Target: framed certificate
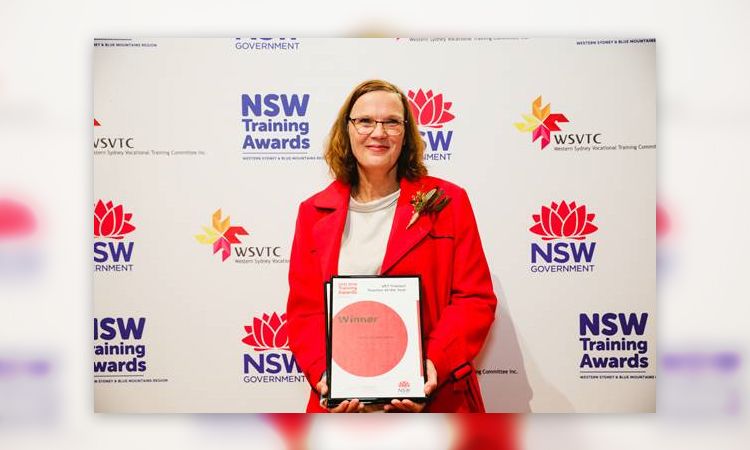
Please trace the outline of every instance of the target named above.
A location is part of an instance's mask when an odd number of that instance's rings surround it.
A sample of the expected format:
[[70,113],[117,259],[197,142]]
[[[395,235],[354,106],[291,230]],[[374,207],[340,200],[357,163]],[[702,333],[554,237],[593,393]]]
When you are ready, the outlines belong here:
[[328,406],[333,407],[345,400],[355,398],[366,404],[389,403],[393,399],[409,399],[417,402],[425,400],[424,392],[425,374],[421,327],[420,280],[419,276],[336,276],[326,286],[326,322],[327,332]]

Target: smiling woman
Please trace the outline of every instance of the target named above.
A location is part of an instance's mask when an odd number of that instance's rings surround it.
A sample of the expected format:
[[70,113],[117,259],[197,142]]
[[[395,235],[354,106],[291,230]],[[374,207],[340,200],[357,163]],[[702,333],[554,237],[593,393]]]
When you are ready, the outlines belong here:
[[494,319],[497,302],[470,202],[463,189],[447,181],[428,176],[423,161],[424,146],[406,97],[395,85],[381,80],[371,80],[359,84],[345,100],[331,129],[324,156],[336,181],[300,204],[290,263],[289,280],[290,288],[287,309],[289,345],[312,388],[307,412],[360,412],[366,410],[358,399],[350,399],[329,410],[317,400],[329,390],[326,379],[325,304],[322,284],[335,275],[420,275],[422,284],[422,330],[426,356],[425,403],[394,399],[382,408],[387,412],[484,412],[484,406],[472,361],[482,347]]

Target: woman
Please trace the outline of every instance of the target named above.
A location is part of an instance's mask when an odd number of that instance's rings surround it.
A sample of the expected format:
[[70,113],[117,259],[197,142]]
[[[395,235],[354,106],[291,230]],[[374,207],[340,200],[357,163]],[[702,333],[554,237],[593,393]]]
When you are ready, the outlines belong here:
[[[425,391],[430,400],[425,404],[396,400],[383,408],[388,412],[485,412],[478,381],[471,362],[481,348],[493,321],[497,302],[469,200],[464,190],[449,182],[429,176],[423,162],[424,145],[404,94],[395,86],[385,81],[371,80],[359,84],[345,101],[331,130],[324,156],[336,181],[300,205],[291,255],[287,312],[290,347],[312,388],[307,412],[357,412],[364,409],[355,398],[327,411],[318,401],[327,391],[325,376],[326,358],[323,282],[334,275],[422,275],[422,320],[427,372]],[[442,189],[441,202],[432,202],[432,207],[418,212],[413,204],[425,199],[424,194],[434,188]]]

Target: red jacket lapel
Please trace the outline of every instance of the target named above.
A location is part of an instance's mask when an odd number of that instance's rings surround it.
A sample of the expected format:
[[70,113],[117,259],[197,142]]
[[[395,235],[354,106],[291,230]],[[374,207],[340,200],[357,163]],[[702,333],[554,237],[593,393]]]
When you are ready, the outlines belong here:
[[[315,198],[314,206],[327,214],[313,225],[312,235],[321,264],[324,280],[338,273],[338,260],[340,247],[347,214],[351,187],[339,181],[335,181]],[[428,190],[435,186],[423,186],[419,179],[413,182],[403,178],[400,182],[401,192],[397,203],[395,215],[381,269],[381,274],[386,274],[403,256],[423,239],[432,228],[433,217],[429,215],[423,215],[407,230],[407,226],[413,214],[411,199],[418,190]]]
[[426,191],[435,186],[422,186],[422,180],[409,181],[404,178],[400,182],[401,192],[397,203],[395,216],[381,269],[381,274],[386,274],[404,255],[424,238],[432,228],[432,215],[422,215],[411,227],[407,228],[414,211],[411,202],[413,195],[419,190]]
[[340,246],[347,215],[350,192],[350,186],[339,181],[335,181],[315,198],[314,205],[318,209],[326,211],[327,214],[313,225],[312,233],[315,249],[319,256],[324,280],[328,280],[332,276],[338,273],[338,259]]

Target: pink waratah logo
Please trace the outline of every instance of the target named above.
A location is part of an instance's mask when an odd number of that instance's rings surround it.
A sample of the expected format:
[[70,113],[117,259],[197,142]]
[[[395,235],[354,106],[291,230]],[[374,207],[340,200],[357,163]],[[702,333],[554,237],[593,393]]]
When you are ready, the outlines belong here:
[[431,89],[425,92],[421,89],[415,92],[410,90],[408,93],[409,103],[413,114],[419,125],[432,128],[442,128],[444,123],[454,120],[455,116],[448,110],[452,107],[452,102],[444,102],[442,93],[435,95]]
[[576,202],[567,203],[563,201],[559,204],[552,202],[550,206],[542,206],[541,213],[532,215],[535,224],[528,230],[538,235],[544,240],[565,239],[584,240],[586,236],[598,230],[598,227],[591,222],[595,219],[595,214],[587,213],[585,205],[576,205]]
[[120,240],[127,234],[135,230],[135,228],[130,222],[133,213],[125,213],[122,205],[114,205],[112,201],[106,202],[100,200],[95,204],[94,215],[94,236],[100,238],[107,238]]
[[285,313],[280,316],[275,312],[271,315],[263,314],[262,318],[255,317],[252,324],[244,327],[248,335],[241,341],[250,346],[256,351],[264,351],[273,349],[284,350],[289,350],[287,324],[286,315]]

